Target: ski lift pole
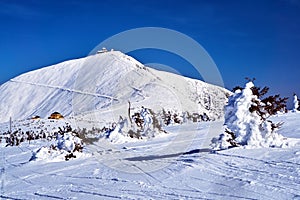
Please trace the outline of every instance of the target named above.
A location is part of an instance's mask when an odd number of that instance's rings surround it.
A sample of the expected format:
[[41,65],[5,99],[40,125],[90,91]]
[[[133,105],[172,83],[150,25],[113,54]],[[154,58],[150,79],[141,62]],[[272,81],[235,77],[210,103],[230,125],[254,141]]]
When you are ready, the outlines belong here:
[[10,117],[9,129],[9,133],[13,132],[12,131],[12,117]]

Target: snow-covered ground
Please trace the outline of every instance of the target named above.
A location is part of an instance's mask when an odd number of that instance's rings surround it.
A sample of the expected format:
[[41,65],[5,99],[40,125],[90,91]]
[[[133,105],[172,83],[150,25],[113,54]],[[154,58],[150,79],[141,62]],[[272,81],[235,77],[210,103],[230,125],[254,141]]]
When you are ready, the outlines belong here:
[[253,149],[237,148],[211,153],[208,144],[220,126],[221,122],[205,122],[171,126],[167,128],[168,134],[163,134],[146,141],[142,140],[121,144],[113,144],[104,139],[93,145],[88,145],[84,148],[82,156],[68,161],[53,162],[49,159],[28,161],[32,158],[32,153],[48,142],[41,140],[32,141],[29,145],[26,141],[17,147],[0,147],[1,157],[1,199],[300,199],[300,130],[299,125],[300,113],[289,113],[276,116],[271,119],[277,122],[282,121],[286,122],[279,131],[292,145],[286,148],[259,148]]

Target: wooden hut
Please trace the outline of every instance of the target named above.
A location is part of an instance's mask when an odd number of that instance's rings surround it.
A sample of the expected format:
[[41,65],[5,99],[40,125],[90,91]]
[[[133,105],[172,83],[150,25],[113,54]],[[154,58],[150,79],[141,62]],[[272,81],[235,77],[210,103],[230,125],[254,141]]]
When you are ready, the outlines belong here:
[[53,112],[55,113],[52,113],[48,119],[63,119],[64,118],[63,115],[58,112]]
[[40,120],[42,118],[40,116],[36,115],[34,116],[32,116],[31,119],[34,120]]

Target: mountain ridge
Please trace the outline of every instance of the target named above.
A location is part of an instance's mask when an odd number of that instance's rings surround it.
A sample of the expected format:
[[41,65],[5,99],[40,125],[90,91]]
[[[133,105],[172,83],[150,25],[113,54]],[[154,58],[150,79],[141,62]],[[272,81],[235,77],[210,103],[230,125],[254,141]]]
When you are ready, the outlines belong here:
[[[223,88],[205,83],[201,81],[166,72],[161,71],[146,67],[135,59],[118,51],[112,51],[77,59],[70,60],[19,75],[0,86],[0,107],[2,114],[0,117],[0,122],[8,121],[9,117],[16,119],[22,119],[31,117],[33,115],[39,115],[46,118],[51,112],[58,111],[66,116],[77,115],[95,110],[100,112],[108,108],[113,110],[115,106],[120,107],[126,107],[129,100],[136,106],[147,106],[156,110],[164,108],[181,111],[202,112],[206,112],[213,117],[219,118],[222,114],[218,114],[222,109],[230,92]],[[122,114],[127,109],[123,108]],[[206,107],[208,103],[210,108]]]

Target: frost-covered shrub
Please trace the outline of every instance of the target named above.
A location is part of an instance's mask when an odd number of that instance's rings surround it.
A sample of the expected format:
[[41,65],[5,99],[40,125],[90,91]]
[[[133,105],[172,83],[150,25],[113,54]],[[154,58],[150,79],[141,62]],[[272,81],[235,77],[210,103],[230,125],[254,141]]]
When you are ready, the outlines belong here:
[[122,143],[128,141],[132,138],[138,139],[149,138],[153,137],[161,132],[165,132],[162,128],[161,118],[157,115],[150,109],[143,107],[139,108],[141,109],[135,108],[137,109],[131,109],[134,111],[132,115],[130,115],[130,120],[125,119],[127,118],[120,117],[119,121],[106,131],[105,134],[106,138],[115,143]]
[[164,108],[162,111],[162,113],[160,113],[162,119],[164,124],[166,125],[177,124],[181,124],[183,121],[183,115],[180,115],[179,113],[172,111],[168,110],[167,112]]
[[253,83],[249,81],[244,89],[237,89],[233,95],[229,99],[228,104],[225,109],[225,131],[217,138],[212,138],[212,146],[214,150],[226,149],[232,147],[248,145],[248,146],[261,147],[280,147],[285,145],[285,139],[275,131],[280,127],[281,124],[275,124],[271,121],[266,119],[270,116],[285,108],[286,98],[282,99],[279,95],[271,96],[261,99],[268,91],[266,87],[262,89],[255,87]]
[[109,140],[114,143],[121,143],[131,141],[132,138],[135,139],[151,138],[161,133],[167,133],[163,128],[163,127],[171,125],[193,122],[209,121],[211,120],[207,114],[205,113],[200,114],[198,113],[179,112],[175,110],[167,110],[163,109],[158,112],[154,112],[152,109],[143,107],[137,108],[131,107],[131,103],[129,102],[128,114],[128,118],[120,116],[118,122],[110,123],[112,124],[109,128],[105,128],[104,136]]
[[111,142],[116,143],[122,143],[126,141],[127,141],[127,133],[125,132],[128,132],[128,124],[127,119],[123,119],[121,116],[118,123],[113,123],[110,128],[107,129],[105,133],[105,137],[111,141]]
[[76,155],[78,155],[78,153],[82,153],[83,147],[83,143],[76,132],[64,132],[66,133],[58,134],[55,141],[48,147],[43,147],[39,148],[36,152],[33,153],[31,160],[55,160],[53,161],[59,160],[57,161],[64,160],[68,160],[71,158],[76,158]]
[[28,120],[25,121],[21,123],[23,124],[17,124],[14,128],[16,129],[12,132],[8,131],[3,133],[1,133],[3,139],[5,140],[6,146],[18,146],[22,143],[26,142],[30,143],[35,140],[45,140],[50,141],[56,138],[57,135],[72,131],[72,129],[69,123],[65,122],[66,123],[61,123],[62,126],[51,126],[49,123],[48,126],[45,126],[45,121],[36,121],[35,123]]
[[300,103],[298,98],[296,94],[292,95],[294,96],[293,103],[294,105],[293,112],[298,112],[299,110],[299,103]]
[[73,152],[77,151],[81,151],[82,149],[82,142],[80,138],[76,136],[77,135],[73,132],[67,132],[62,135],[58,135],[56,141],[57,141],[56,145],[57,149],[62,150],[64,150],[70,153]]
[[10,133],[8,130],[8,132],[4,132],[2,137],[5,139],[6,146],[18,146],[22,143],[28,141],[28,143],[33,140],[45,139],[49,137],[50,134],[45,132],[44,130],[36,131],[38,132],[30,131],[23,131],[20,129]]
[[212,121],[215,119],[211,119],[204,111],[202,114],[195,112],[191,114],[192,113],[187,112],[183,112],[181,116],[182,120],[183,123],[194,122],[192,123],[201,122]]

